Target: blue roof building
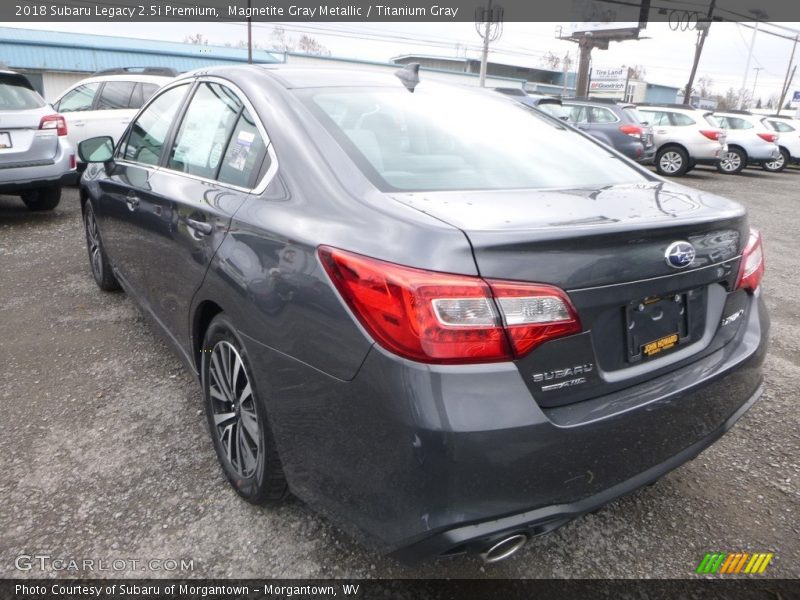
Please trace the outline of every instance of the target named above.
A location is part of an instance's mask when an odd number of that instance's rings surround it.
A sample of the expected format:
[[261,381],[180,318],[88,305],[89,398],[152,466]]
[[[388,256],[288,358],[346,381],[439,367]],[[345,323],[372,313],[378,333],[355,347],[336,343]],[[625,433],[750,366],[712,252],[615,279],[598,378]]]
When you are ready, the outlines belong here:
[[[0,27],[0,62],[12,69],[25,73],[46,99],[50,100],[75,82],[98,70],[120,67],[169,67],[181,72],[208,66],[247,62],[247,50],[242,48],[147,40],[108,36]],[[259,49],[253,49],[253,61],[259,63],[273,63],[282,62],[282,55]]]

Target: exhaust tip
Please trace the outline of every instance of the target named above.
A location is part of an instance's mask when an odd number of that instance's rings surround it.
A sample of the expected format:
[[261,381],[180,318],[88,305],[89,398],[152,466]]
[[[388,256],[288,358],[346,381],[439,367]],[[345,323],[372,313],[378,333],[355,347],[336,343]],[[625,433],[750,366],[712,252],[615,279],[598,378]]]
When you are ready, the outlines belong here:
[[491,546],[486,550],[479,554],[486,564],[495,563],[509,558],[518,552],[528,541],[528,536],[520,533],[502,539]]

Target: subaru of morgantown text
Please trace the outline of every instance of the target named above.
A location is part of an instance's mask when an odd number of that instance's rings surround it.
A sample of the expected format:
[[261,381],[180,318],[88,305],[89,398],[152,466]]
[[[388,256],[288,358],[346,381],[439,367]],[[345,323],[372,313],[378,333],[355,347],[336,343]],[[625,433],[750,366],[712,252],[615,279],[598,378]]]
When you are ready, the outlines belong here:
[[92,274],[104,291],[121,287],[140,304],[201,382],[210,432],[223,471],[238,493],[252,503],[278,502],[290,492],[371,547],[407,561],[468,551],[493,561],[508,557],[530,539],[657,479],[702,451],[727,431],[760,396],[769,322],[760,288],[764,267],[761,237],[749,224],[742,205],[662,179],[565,123],[497,93],[430,83],[412,65],[394,73],[242,65],[189,73],[167,84],[145,105],[116,145],[101,136],[80,144],[81,159],[90,163],[81,183],[81,201]]

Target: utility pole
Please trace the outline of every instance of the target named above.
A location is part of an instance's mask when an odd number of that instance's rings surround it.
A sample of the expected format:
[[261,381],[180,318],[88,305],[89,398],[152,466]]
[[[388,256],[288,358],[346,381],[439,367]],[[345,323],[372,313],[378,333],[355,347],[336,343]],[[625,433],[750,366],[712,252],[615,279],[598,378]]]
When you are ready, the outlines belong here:
[[480,70],[480,78],[479,83],[480,87],[485,87],[485,83],[487,71],[489,46],[490,43],[499,39],[502,34],[503,7],[499,5],[493,5],[493,0],[488,0],[487,7],[477,7],[475,15],[475,22],[476,30],[483,39],[483,46]]
[[709,31],[714,10],[716,0],[711,0],[705,23],[698,22],[698,38],[693,63],[688,82],[685,89],[683,104],[691,104],[691,97],[694,81],[705,41]]
[[760,70],[761,70],[765,69],[762,67],[756,67],[752,70],[755,70],[756,72],[752,91],[751,96],[751,102],[755,102],[755,95],[758,77]]
[[792,65],[796,49],[798,42],[798,37],[796,34],[794,41],[786,74],[782,90],[777,113],[778,114],[783,107],[786,94],[790,85],[790,70],[793,76]]
[[591,58],[591,52],[594,47],[594,41],[592,32],[586,32],[578,42],[579,48],[579,58],[577,79],[576,86],[576,96],[581,97],[588,96],[590,62]]
[[247,5],[248,10],[247,27],[247,38],[248,60],[248,64],[252,64],[252,17],[250,16],[251,8],[251,4],[252,0],[248,0]]
[[740,110],[743,108],[746,90],[747,81],[753,52],[754,45],[759,27],[759,23],[757,20],[753,31],[747,57],[743,78],[742,85],[740,91],[737,109]]

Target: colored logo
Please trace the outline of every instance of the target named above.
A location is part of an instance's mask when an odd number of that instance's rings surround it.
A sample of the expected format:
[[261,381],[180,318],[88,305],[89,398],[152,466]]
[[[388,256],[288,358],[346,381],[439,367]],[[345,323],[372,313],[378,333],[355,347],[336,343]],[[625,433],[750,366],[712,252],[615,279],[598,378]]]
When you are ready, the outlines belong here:
[[773,553],[755,553],[751,554],[746,552],[735,553],[716,552],[712,553],[707,553],[697,568],[695,573],[702,574],[760,574],[764,572],[771,561],[774,555]]
[[665,258],[668,265],[674,268],[679,269],[689,266],[694,260],[696,254],[693,245],[686,241],[676,241],[669,245],[665,252]]

